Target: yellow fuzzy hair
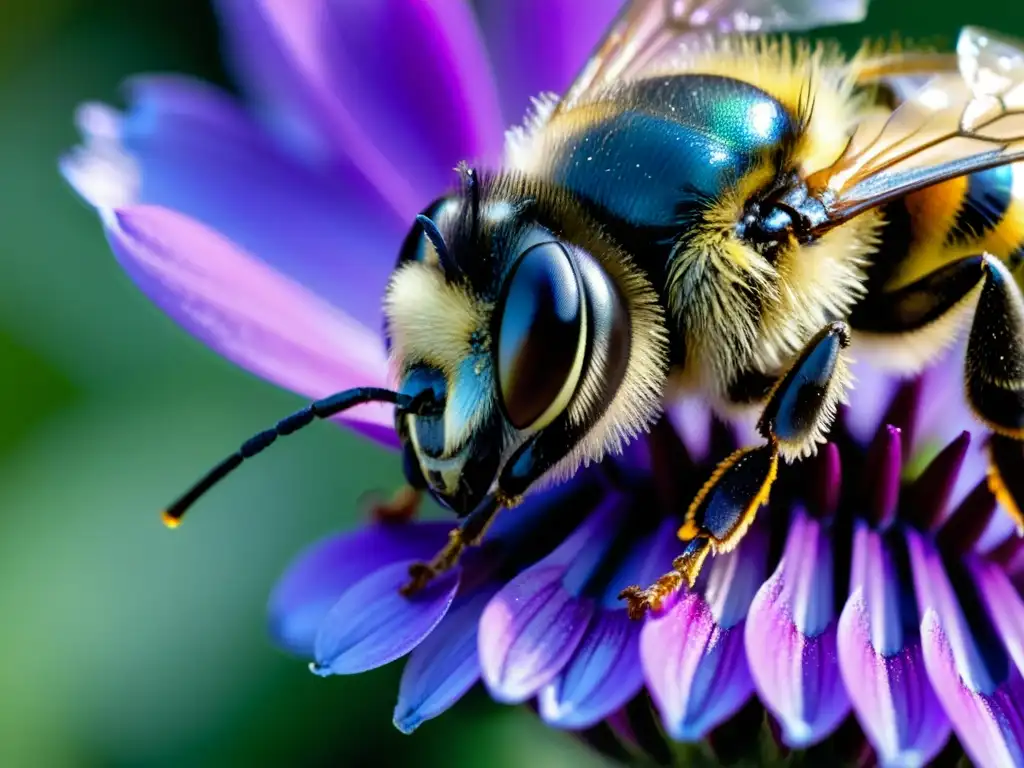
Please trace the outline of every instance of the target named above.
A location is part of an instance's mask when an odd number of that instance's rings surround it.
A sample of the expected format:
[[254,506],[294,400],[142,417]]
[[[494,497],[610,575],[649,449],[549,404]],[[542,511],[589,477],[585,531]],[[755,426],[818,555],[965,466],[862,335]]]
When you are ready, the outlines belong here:
[[[412,366],[421,363],[435,367],[445,374],[452,402],[460,399],[456,397],[459,380],[456,374],[462,364],[474,354],[473,338],[479,339],[477,348],[488,349],[489,343],[486,333],[493,306],[484,303],[459,285],[448,283],[437,264],[410,262],[395,270],[385,294],[384,309],[392,345],[392,360],[400,376]],[[475,399],[476,407],[467,408],[468,413],[458,413],[450,407],[445,411],[445,441],[446,453],[462,445],[468,436],[490,416],[494,398],[485,396]]]
[[[676,317],[686,316],[688,350],[687,369],[678,380],[684,388],[696,387],[717,397],[722,411],[731,411],[725,392],[739,371],[749,368],[768,374],[780,374],[808,339],[834,317],[845,317],[864,293],[865,272],[882,224],[880,213],[869,212],[831,231],[813,243],[782,248],[774,265],[732,234],[747,199],[770,182],[777,170],[766,162],[750,172],[706,211],[702,221],[676,254],[669,284],[681,282],[692,269],[714,269],[721,277],[707,285],[706,294],[681,306],[682,291],[670,289],[670,308]],[[803,175],[828,166],[842,154],[853,126],[871,105],[864,97],[854,94],[858,67],[846,63],[835,47],[794,43],[787,38],[726,38],[711,49],[674,61],[669,70],[737,77],[762,89],[782,103],[804,126],[788,162]],[[739,278],[756,288],[764,308],[761,314],[739,312],[735,283]]]

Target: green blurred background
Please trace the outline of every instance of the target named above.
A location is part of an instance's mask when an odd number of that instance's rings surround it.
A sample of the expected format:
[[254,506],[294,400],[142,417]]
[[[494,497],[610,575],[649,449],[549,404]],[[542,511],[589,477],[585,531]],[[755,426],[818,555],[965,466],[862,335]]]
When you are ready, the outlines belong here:
[[[77,140],[70,119],[78,101],[98,99],[118,103],[118,83],[136,71],[190,72],[229,87],[219,56],[216,22],[205,0],[0,0],[0,617],[0,766],[218,766],[257,765],[584,766],[602,764],[569,738],[546,731],[527,710],[495,707],[477,690],[448,715],[405,738],[390,726],[399,665],[358,677],[321,679],[271,647],[264,632],[265,597],[282,569],[302,546],[332,530],[357,524],[359,496],[368,489],[389,489],[400,480],[396,462],[382,451],[330,426],[313,430],[221,488],[186,527],[172,535],[160,526],[156,510],[238,440],[296,406],[296,399],[235,369],[181,333],[139,294],[111,259],[94,216],[66,187],[56,170],[56,156]],[[868,25],[842,33],[845,40],[893,32],[952,40],[958,25],[972,22],[1024,36],[1024,5],[995,0],[877,1]]]

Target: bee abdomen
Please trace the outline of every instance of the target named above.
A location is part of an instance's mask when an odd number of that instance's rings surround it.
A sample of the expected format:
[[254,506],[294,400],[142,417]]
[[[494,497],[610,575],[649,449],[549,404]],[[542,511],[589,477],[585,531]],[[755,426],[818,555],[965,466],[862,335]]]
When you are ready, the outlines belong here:
[[1001,226],[1010,210],[1014,195],[1013,187],[1015,170],[1013,166],[1006,165],[992,168],[972,174],[966,178],[966,187],[961,206],[953,225],[947,236],[947,244],[961,244],[980,240]]

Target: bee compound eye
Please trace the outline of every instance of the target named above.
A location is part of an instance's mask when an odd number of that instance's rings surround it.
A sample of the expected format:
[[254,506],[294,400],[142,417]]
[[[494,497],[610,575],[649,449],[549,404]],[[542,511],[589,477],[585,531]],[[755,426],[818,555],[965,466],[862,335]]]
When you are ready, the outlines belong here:
[[556,417],[571,399],[581,372],[584,345],[583,296],[570,256],[564,246],[556,242],[545,242],[534,246],[523,253],[505,281],[498,305],[496,364],[501,398],[508,421],[517,429],[540,429]]

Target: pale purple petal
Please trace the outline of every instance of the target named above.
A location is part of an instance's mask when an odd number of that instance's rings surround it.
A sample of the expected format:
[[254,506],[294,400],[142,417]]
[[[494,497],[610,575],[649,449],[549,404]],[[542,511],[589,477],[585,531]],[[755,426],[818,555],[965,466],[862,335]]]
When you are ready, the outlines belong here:
[[[112,212],[106,221],[108,238],[120,263],[148,297],[187,330],[222,355],[263,378],[309,397],[321,397],[354,386],[387,384],[387,361],[377,335],[297,284],[266,266],[214,231],[177,212],[153,206],[134,206]],[[385,444],[395,444],[392,408],[373,404],[353,408],[337,418]]]
[[481,622],[479,649],[483,678],[493,697],[504,703],[519,703],[528,699],[553,678],[572,657],[586,630],[594,609],[594,601],[578,598],[563,586],[565,571],[562,566],[535,566],[514,579],[493,599],[485,610]]
[[129,108],[123,116],[99,105],[87,105],[78,115],[84,145],[62,161],[67,177],[95,205],[104,206],[90,188],[116,186],[119,176],[96,160],[121,152],[134,166],[134,174],[121,174],[124,189],[114,205],[141,203],[171,208],[216,230],[246,251],[320,295],[376,332],[381,326],[381,297],[411,220],[398,217],[373,186],[353,167],[335,167],[327,171],[306,167],[284,153],[234,99],[211,86],[183,77],[150,75],[130,81]]
[[850,704],[840,677],[836,646],[836,620],[833,602],[833,572],[831,531],[798,509],[793,514],[785,550],[775,572],[756,594],[748,615],[745,632],[746,649],[752,675],[761,699],[780,722],[785,743],[793,748],[805,748],[828,736],[848,715]]
[[[494,159],[500,152],[503,126],[486,52],[468,4],[459,1],[442,3],[406,0],[260,0],[260,18],[270,26],[303,85],[310,116],[318,122],[320,136],[330,137],[336,154],[355,163],[404,218],[410,218],[453,183],[452,168],[461,160]],[[258,46],[238,47],[239,52],[262,53]]]
[[519,703],[531,697],[554,678],[570,660],[584,636],[597,607],[595,599],[581,595],[581,590],[610,547],[628,511],[628,505],[622,497],[610,496],[554,552],[510,581],[488,605],[481,620],[479,647],[483,680],[494,698],[506,703]]
[[641,624],[630,619],[625,611],[602,610],[596,614],[581,641],[572,659],[556,680],[542,689],[539,697],[540,715],[550,724],[566,728],[585,728],[594,725],[623,706],[639,692],[643,685],[643,677],[639,654],[639,637]]
[[386,664],[408,653],[427,637],[445,616],[458,589],[461,573],[458,568],[437,578],[413,598],[402,596],[399,590],[409,579],[409,568],[418,560],[407,560],[390,564],[368,575],[345,592],[331,609],[321,624],[315,640],[315,672],[319,675],[360,673]]
[[[955,345],[925,371],[922,377],[922,393],[918,418],[920,426],[919,434],[915,440],[915,458],[936,453],[966,430],[975,433],[983,426],[970,411],[963,393],[963,366],[966,344],[965,339]],[[985,475],[987,464],[983,440],[974,439],[969,446],[950,493],[948,504],[950,509],[954,509]]]
[[311,657],[316,633],[325,616],[345,591],[366,576],[386,565],[402,560],[430,558],[444,543],[451,528],[449,523],[434,522],[403,525],[376,524],[330,537],[314,544],[296,558],[278,581],[270,597],[268,609],[270,630],[276,642],[294,653]]
[[461,698],[480,678],[480,665],[477,650],[479,620],[486,605],[497,591],[499,585],[491,584],[465,595],[457,597],[443,621],[412,651],[404,669],[394,714],[394,723],[399,730],[408,735],[424,722],[445,712]]
[[854,538],[850,596],[839,621],[839,662],[848,693],[858,719],[884,766],[925,766],[944,746],[950,734],[950,724],[929,680],[925,667],[916,614],[906,602],[910,574],[898,570],[893,554],[882,535],[859,523]]
[[259,0],[213,0],[223,33],[226,65],[234,75],[254,112],[296,158],[320,165],[338,161],[339,149],[325,126],[305,79],[287,50],[284,41],[272,23]]
[[894,379],[858,351],[855,361],[850,368],[856,384],[846,393],[850,404],[844,411],[844,421],[853,436],[862,444],[869,444],[881,426],[881,421],[896,390]]
[[725,629],[716,623],[709,606],[698,594],[689,593],[680,600],[667,615],[648,622],[641,634],[641,652],[649,688],[661,715],[664,726],[672,738],[684,741],[697,741],[705,737],[709,731],[735,713],[754,691],[744,650],[742,625]]
[[696,742],[740,709],[754,691],[744,646],[744,619],[755,593],[765,578],[767,546],[763,533],[755,526],[733,552],[715,557],[706,564],[695,591],[684,593],[667,613],[647,621],[641,633],[641,658],[648,687],[666,730],[673,739]]
[[926,612],[922,625],[925,664],[931,679],[964,749],[975,764],[985,766],[1024,765],[1024,720],[1021,715],[1024,710],[1024,678],[1015,666],[1011,667],[1008,678],[990,692],[984,693],[973,690],[965,681],[957,660],[957,653],[937,611],[930,609]]
[[1010,657],[1019,670],[1024,670],[1024,602],[1004,571],[999,565],[979,557],[972,557],[969,562],[970,570],[987,610],[987,614],[993,623]]
[[622,589],[633,584],[649,584],[661,575],[679,547],[674,520],[666,520],[654,533],[641,539],[633,548],[609,582],[600,605],[572,659],[552,682],[542,689],[539,698],[540,714],[548,723],[567,728],[584,728],[595,724],[618,710],[634,697],[643,687],[643,672],[639,657],[639,635],[642,624],[628,619],[624,603],[618,596]]
[[545,92],[563,93],[583,67],[610,23],[623,4],[623,0],[506,0],[478,3],[481,23],[498,80],[504,117],[507,124],[518,124],[525,117],[531,99]]
[[[929,677],[963,747],[973,761],[980,765],[1018,765],[1024,763],[1024,682],[1016,663],[1004,658],[997,678],[991,667],[987,665],[964,616],[938,553],[928,541],[913,532],[908,532],[907,536],[918,601],[923,614],[921,631],[925,664]],[[1002,653],[1001,649],[989,648],[986,653]]]
[[880,764],[884,766],[925,766],[939,753],[948,740],[951,728],[944,711],[936,696],[926,672],[920,640],[916,638],[901,650],[885,656],[872,646],[872,616],[865,601],[863,591],[857,590],[850,598],[842,614],[839,627],[839,658],[845,684],[859,721],[877,753]]

